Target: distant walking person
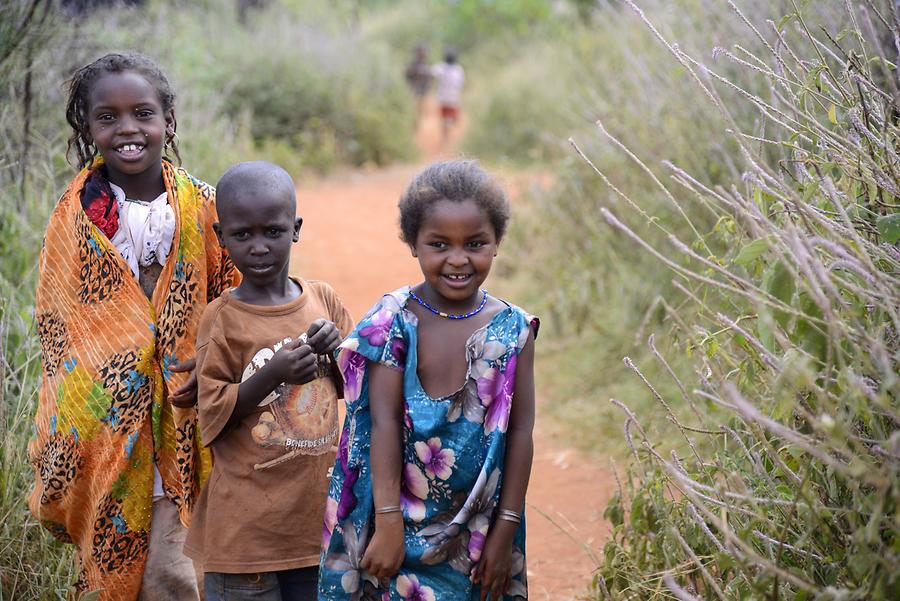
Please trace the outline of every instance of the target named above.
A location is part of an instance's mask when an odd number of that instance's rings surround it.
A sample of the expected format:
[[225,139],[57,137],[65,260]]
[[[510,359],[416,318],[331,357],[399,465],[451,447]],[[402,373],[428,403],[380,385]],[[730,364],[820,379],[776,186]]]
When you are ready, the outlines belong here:
[[446,50],[443,63],[433,66],[431,72],[436,80],[436,95],[441,110],[443,142],[448,142],[451,129],[455,126],[459,118],[460,99],[465,80],[464,70],[457,62],[457,56],[455,50]]
[[412,60],[405,70],[405,77],[410,87],[415,99],[415,125],[417,130],[424,110],[425,98],[430,87],[432,78],[431,66],[428,63],[428,47],[424,44],[420,44],[416,46]]

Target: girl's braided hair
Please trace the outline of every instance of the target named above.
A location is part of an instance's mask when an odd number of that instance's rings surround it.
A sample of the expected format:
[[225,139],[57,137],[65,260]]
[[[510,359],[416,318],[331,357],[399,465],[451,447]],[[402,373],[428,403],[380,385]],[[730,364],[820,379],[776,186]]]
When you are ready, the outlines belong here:
[[[66,119],[74,131],[68,141],[67,158],[71,159],[73,149],[77,157],[78,167],[82,168],[91,164],[98,152],[91,141],[88,119],[90,93],[96,81],[106,74],[131,71],[142,75],[155,89],[164,112],[172,111],[175,100],[175,95],[166,77],[155,63],[147,57],[138,53],[110,53],[77,70],[69,81],[66,108]],[[171,152],[180,165],[181,160],[174,131],[166,137],[165,148]]]
[[492,177],[474,160],[452,160],[432,164],[416,175],[399,201],[401,240],[410,245],[415,245],[418,233],[427,214],[434,204],[442,200],[457,202],[472,200],[489,216],[498,244],[504,236],[510,213],[508,202],[502,189]]

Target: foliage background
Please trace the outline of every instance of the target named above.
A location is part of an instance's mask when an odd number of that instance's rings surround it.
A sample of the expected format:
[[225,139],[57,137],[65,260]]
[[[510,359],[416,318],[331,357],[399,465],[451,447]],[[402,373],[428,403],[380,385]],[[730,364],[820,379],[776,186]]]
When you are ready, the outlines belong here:
[[897,76],[898,20],[891,0],[849,2],[677,0],[543,2],[539,0],[282,1],[240,19],[231,1],[146,2],[141,6],[109,8],[75,19],[51,1],[15,0],[0,6],[0,428],[0,599],[59,599],[71,583],[71,551],[53,542],[28,516],[22,499],[31,479],[24,452],[35,402],[37,348],[31,322],[36,256],[46,216],[73,170],[64,162],[63,82],[74,68],[112,48],[137,47],[161,62],[178,92],[179,132],[187,169],[210,182],[231,162],[266,157],[296,173],[414,160],[411,109],[401,72],[413,46],[427,39],[433,57],[453,45],[467,71],[465,152],[495,165],[544,173],[552,184],[523,198],[505,246],[518,260],[502,274],[520,303],[544,317],[541,375],[555,426],[589,454],[619,457],[621,488],[605,513],[615,526],[594,580],[593,596],[620,599],[886,599],[900,598],[898,348],[898,291]]

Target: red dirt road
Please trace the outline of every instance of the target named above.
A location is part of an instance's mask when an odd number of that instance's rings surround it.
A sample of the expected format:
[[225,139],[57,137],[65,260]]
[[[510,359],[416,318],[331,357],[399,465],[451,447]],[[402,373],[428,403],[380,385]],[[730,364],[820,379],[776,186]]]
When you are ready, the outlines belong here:
[[[421,282],[418,264],[398,238],[397,203],[400,195],[420,167],[407,165],[375,170],[354,170],[315,180],[298,182],[298,212],[304,220],[299,242],[294,251],[291,271],[306,278],[327,280],[335,289],[356,320],[384,293],[403,285]],[[609,469],[592,462],[567,447],[566,442],[549,434],[549,428],[544,427],[539,402],[533,468],[527,498],[528,524],[527,553],[530,599],[564,601],[585,596],[595,564],[589,553],[599,558],[602,543],[610,528],[601,515],[616,485]],[[432,159],[440,155],[440,141],[436,119],[424,121],[418,139],[424,153]],[[535,349],[541,352],[540,339]]]

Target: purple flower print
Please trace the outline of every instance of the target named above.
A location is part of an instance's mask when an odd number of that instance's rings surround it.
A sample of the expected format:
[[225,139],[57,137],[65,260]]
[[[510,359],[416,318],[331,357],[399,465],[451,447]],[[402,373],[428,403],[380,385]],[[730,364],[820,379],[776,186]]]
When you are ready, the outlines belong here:
[[387,336],[390,330],[395,313],[386,309],[381,309],[370,316],[370,324],[364,327],[359,330],[359,335],[367,338],[370,345],[375,346],[382,346],[387,340]]
[[513,547],[512,562],[510,574],[510,584],[505,594],[515,600],[523,600],[528,599],[526,563],[524,553],[517,547]]
[[416,575],[410,574],[408,575],[402,575],[398,576],[396,583],[397,592],[401,595],[402,598],[408,601],[435,601],[436,597],[433,589],[420,583]]
[[426,442],[418,441],[414,445],[417,456],[423,463],[425,467],[425,473],[432,481],[436,477],[446,481],[452,474],[452,468],[455,464],[455,452],[451,449],[443,449],[441,438],[433,437]]
[[425,516],[425,505],[423,500],[427,498],[429,491],[428,480],[419,468],[419,467],[413,464],[408,463],[404,465],[401,482],[401,491],[400,498],[402,508],[412,520],[418,522],[423,520]]
[[390,350],[391,354],[401,366],[405,364],[406,350],[406,342],[401,338],[393,338],[390,343]]
[[448,422],[456,422],[461,416],[473,423],[484,424],[485,409],[478,397],[476,381],[470,378],[466,382],[464,386],[450,397],[450,404],[448,408],[447,416]]
[[515,381],[517,355],[513,354],[507,362],[505,370],[501,371],[493,367],[489,369],[477,381],[477,389],[483,405],[487,408],[484,425],[484,431],[487,435],[498,428],[502,433],[506,431],[508,423]]
[[353,510],[357,504],[357,499],[353,492],[353,487],[358,479],[359,473],[358,469],[349,467],[349,448],[350,429],[346,427],[342,430],[341,440],[339,446],[339,458],[341,470],[344,477],[336,513],[337,520],[344,520]]
[[480,559],[486,538],[486,534],[477,530],[471,532],[468,545],[469,558],[473,563],[477,563]]
[[480,379],[491,366],[491,365],[505,355],[508,351],[509,347],[495,338],[488,340],[488,328],[483,328],[475,333],[470,339],[467,348],[467,358],[472,366],[471,374],[474,379]]
[[341,585],[344,592],[349,594],[348,601],[374,601],[383,598],[383,588],[377,579],[363,570],[360,564],[367,546],[368,524],[363,524],[359,534],[351,522],[343,531],[343,545],[347,552],[333,551],[327,554],[323,563],[326,568],[342,572]]
[[367,362],[366,357],[356,352],[358,345],[358,340],[354,338],[350,338],[341,345],[337,360],[338,367],[345,383],[344,387],[345,403],[352,403],[359,399],[360,395]]
[[489,475],[482,471],[468,496],[459,504],[454,516],[438,516],[433,523],[422,529],[418,534],[424,537],[429,546],[422,555],[423,564],[430,565],[446,562],[456,571],[468,575],[474,562],[480,558],[496,502],[495,498],[500,478],[500,470],[495,468]]
[[490,516],[490,510],[493,508],[485,507],[483,511],[472,516],[467,525],[470,532],[470,537],[467,549],[471,563],[477,563],[480,559],[491,523]]

